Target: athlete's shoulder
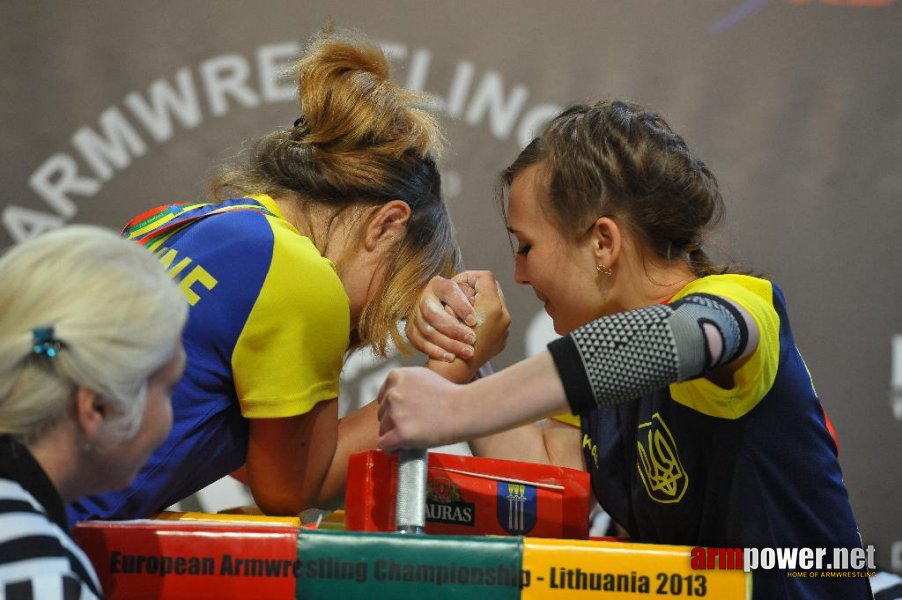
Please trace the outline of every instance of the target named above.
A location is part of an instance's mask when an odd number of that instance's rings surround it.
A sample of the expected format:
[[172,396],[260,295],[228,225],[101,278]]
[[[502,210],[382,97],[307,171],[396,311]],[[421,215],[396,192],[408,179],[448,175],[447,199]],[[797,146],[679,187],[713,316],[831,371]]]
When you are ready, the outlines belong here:
[[672,299],[676,300],[691,294],[708,294],[721,296],[732,299],[737,299],[752,296],[771,302],[774,290],[774,284],[769,280],[754,276],[739,274],[722,274],[705,276],[694,280],[682,288]]
[[293,269],[302,270],[309,277],[318,275],[329,279],[338,277],[332,262],[323,257],[310,238],[302,234],[284,217],[275,201],[267,194],[256,194],[246,198],[229,200],[217,206],[222,215],[210,220],[211,227],[215,227],[222,238],[222,242],[234,251],[236,248],[247,254],[251,254],[274,265],[279,261],[292,265]]
[[[253,243],[271,246],[273,237],[270,217],[276,217],[263,206],[249,198],[238,198],[197,208],[194,213],[186,216],[197,220],[193,230],[202,241],[212,241],[221,247],[228,247],[243,243]],[[206,239],[213,236],[217,236],[212,240]]]

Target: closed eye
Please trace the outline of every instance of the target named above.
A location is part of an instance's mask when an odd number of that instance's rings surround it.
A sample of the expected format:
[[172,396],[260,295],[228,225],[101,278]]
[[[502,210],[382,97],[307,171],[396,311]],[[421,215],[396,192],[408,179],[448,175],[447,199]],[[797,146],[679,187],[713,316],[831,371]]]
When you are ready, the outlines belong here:
[[529,252],[531,248],[531,245],[524,245],[519,247],[518,247],[516,251],[516,254],[522,256],[526,256]]

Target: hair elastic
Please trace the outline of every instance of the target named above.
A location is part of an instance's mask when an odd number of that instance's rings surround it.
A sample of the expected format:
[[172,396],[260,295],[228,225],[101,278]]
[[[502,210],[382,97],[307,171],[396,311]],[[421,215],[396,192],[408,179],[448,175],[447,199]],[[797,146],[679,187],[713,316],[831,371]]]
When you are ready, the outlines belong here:
[[64,346],[64,343],[54,337],[54,330],[53,326],[46,326],[33,329],[33,352],[37,355],[43,355],[51,358],[55,357]]

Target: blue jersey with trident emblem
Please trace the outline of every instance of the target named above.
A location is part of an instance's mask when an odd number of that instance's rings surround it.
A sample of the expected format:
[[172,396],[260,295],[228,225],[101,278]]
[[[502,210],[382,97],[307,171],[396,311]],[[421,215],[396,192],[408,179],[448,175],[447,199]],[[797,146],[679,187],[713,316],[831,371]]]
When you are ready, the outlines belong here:
[[[742,306],[758,324],[759,342],[755,351],[734,373],[733,387],[725,390],[704,377],[673,384],[631,401],[595,409],[581,417],[582,445],[595,494],[604,509],[627,530],[634,541],[724,548],[857,547],[862,546],[837,458],[837,448],[805,364],[793,339],[781,290],[767,280],[741,275],[719,275],[700,278],[685,286],[671,301],[693,294],[717,295]],[[870,598],[865,579],[794,579],[781,572],[753,573],[754,598]],[[558,361],[561,353],[556,341],[549,348]],[[585,393],[592,394],[586,375]]]

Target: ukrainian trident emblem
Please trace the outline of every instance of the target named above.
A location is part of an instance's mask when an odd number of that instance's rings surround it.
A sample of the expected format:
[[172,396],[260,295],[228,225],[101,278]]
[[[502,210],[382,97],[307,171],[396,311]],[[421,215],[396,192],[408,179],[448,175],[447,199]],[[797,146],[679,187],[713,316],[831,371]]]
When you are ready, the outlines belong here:
[[675,503],[681,500],[689,484],[689,478],[681,463],[676,443],[673,436],[658,412],[652,414],[652,420],[638,425],[637,468],[639,476],[650,498],[658,503]]

